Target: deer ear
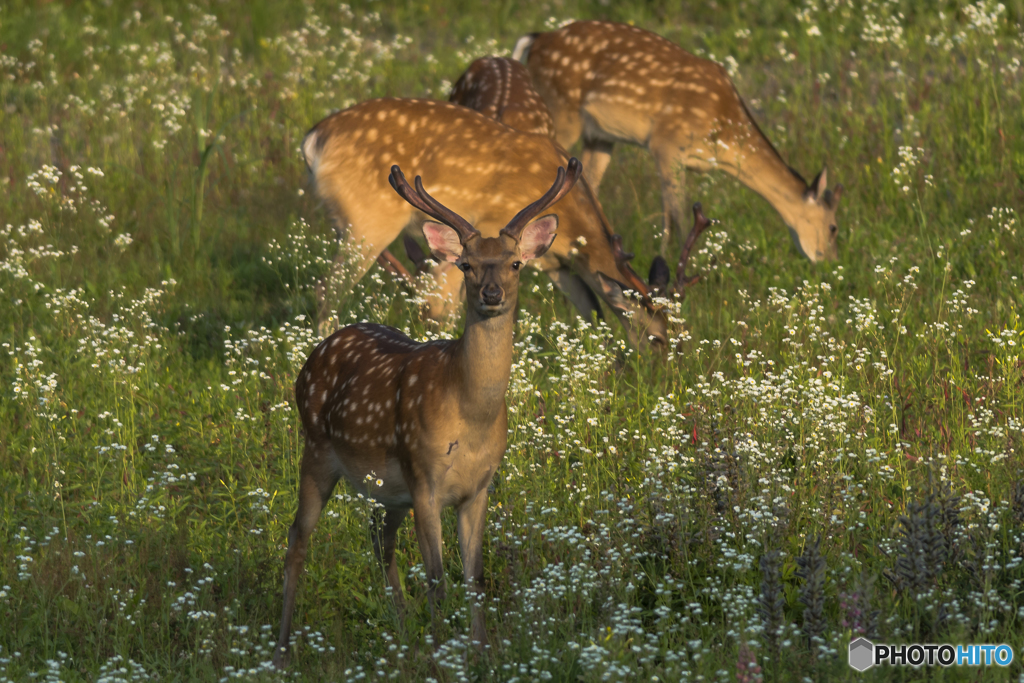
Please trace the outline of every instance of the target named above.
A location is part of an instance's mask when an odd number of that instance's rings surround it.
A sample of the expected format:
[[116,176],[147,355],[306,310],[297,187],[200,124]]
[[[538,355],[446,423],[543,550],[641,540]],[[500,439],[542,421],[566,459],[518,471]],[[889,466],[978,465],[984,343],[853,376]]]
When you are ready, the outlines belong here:
[[617,282],[606,276],[598,271],[597,276],[605,301],[612,307],[622,311],[628,311],[630,307],[621,287]]
[[558,222],[557,215],[550,214],[536,220],[524,228],[519,243],[521,258],[524,262],[538,257],[545,253],[555,239]]
[[462,253],[463,247],[458,234],[453,228],[439,223],[427,221],[423,224],[422,229],[432,253],[445,261],[454,262],[458,260]]
[[836,186],[832,192],[832,205],[835,206],[837,205],[842,195],[844,187],[841,183],[836,185]]
[[666,261],[662,256],[658,255],[655,258],[650,267],[648,280],[651,288],[659,292],[663,292],[667,288],[670,277],[670,271]]
[[403,242],[406,253],[408,257],[413,263],[419,272],[427,268],[427,256],[418,242],[410,235],[406,233],[403,238]]
[[809,185],[806,195],[809,200],[820,201],[824,196],[824,194],[827,189],[827,167],[824,167]]

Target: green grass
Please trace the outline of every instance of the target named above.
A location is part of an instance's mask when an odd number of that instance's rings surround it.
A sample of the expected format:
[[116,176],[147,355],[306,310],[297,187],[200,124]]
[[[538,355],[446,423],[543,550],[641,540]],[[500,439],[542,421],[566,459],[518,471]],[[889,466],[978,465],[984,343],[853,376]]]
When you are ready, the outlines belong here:
[[[844,653],[851,637],[865,633],[881,642],[1009,643],[1024,657],[1024,411],[1022,386],[1024,151],[1022,6],[909,0],[761,2],[519,4],[507,2],[306,3],[5,3],[0,9],[0,394],[0,680],[130,680],[133,673],[168,680],[240,678],[499,680],[1018,680],[1023,667],[850,670]],[[842,182],[839,262],[814,265],[799,257],[780,219],[762,199],[722,174],[687,176],[688,195],[722,223],[704,236],[695,265],[705,276],[674,308],[676,349],[662,362],[633,351],[618,328],[580,324],[542,275],[525,276],[511,404],[510,447],[494,483],[485,548],[489,652],[467,650],[468,618],[452,515],[444,519],[450,596],[432,633],[422,566],[410,523],[400,532],[399,562],[411,609],[399,623],[367,538],[368,505],[341,487],[320,521],[299,590],[298,645],[288,673],[266,670],[278,624],[285,536],[295,510],[301,435],[290,392],[295,374],[314,343],[314,285],[335,253],[328,219],[312,194],[297,147],[306,129],[334,109],[378,95],[443,96],[473,56],[510,49],[517,36],[569,18],[629,20],[736,68],[735,83],[784,157],[809,178],[826,162],[831,183]],[[643,269],[655,254],[661,197],[652,162],[644,150],[620,147],[601,186],[604,208]],[[343,304],[344,319],[387,321],[419,337],[448,333],[421,320],[408,292],[375,269]]]

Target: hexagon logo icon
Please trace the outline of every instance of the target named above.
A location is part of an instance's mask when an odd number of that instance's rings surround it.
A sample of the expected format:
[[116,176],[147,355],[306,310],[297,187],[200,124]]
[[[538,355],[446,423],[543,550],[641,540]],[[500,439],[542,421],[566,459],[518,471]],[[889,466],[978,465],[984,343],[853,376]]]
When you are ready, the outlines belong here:
[[873,666],[873,653],[874,647],[872,642],[863,637],[859,637],[849,643],[849,665],[857,671],[862,672]]

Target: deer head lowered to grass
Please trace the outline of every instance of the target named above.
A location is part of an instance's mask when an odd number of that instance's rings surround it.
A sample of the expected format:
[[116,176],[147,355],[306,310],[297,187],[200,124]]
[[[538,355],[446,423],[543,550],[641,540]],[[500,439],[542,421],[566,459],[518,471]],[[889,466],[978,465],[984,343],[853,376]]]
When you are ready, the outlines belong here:
[[843,186],[828,191],[825,169],[809,184],[784,161],[754,120],[721,64],[697,57],[656,34],[629,25],[600,21],[579,21],[554,31],[524,36],[518,40],[513,56],[524,61],[553,118],[557,142],[567,149],[582,135],[585,177],[596,190],[608,165],[614,142],[624,142],[647,147],[654,157],[662,188],[664,227],[661,254],[666,255],[670,234],[681,231],[685,212],[682,178],[683,169],[726,171],[762,196],[778,211],[789,228],[799,250],[811,261],[836,258],[836,208]]
[[[483,575],[482,545],[489,483],[505,452],[507,437],[506,392],[509,384],[513,351],[514,319],[521,265],[542,255],[554,241],[558,220],[553,213],[535,219],[570,190],[582,171],[578,160],[570,159],[566,169],[559,167],[555,182],[541,198],[522,209],[495,237],[483,237],[469,222],[428,195],[417,175],[411,188],[397,165],[392,167],[388,182],[403,199],[437,221],[423,224],[430,249],[443,260],[454,263],[464,275],[468,305],[462,338],[418,344],[391,326],[363,323],[347,326],[328,337],[312,352],[296,380],[296,398],[306,440],[300,471],[298,512],[290,529],[284,576],[284,606],[275,663],[283,667],[287,656],[297,587],[312,531],[336,483],[342,477],[384,507],[383,517],[374,520],[374,552],[382,563],[399,609],[404,603],[395,557],[396,533],[411,507],[415,514],[415,529],[429,584],[428,593],[432,614],[445,593],[442,559],[441,508],[454,505],[458,510],[458,533],[466,583],[472,592],[481,592]],[[473,605],[470,638],[481,644],[487,641],[483,613]]]

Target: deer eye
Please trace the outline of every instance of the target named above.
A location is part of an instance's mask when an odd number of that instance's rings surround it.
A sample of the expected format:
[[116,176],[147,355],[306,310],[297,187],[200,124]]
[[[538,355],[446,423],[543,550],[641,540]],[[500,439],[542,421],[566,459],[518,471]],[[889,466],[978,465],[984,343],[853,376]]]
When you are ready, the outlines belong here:
[[466,262],[462,262],[458,264],[458,268],[463,272],[466,273],[470,271],[471,269],[471,265]]
[[512,269],[518,271],[522,265],[522,261],[516,261],[512,263]]

